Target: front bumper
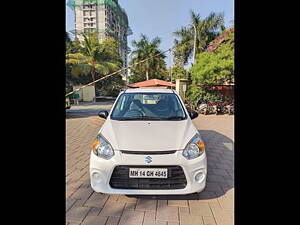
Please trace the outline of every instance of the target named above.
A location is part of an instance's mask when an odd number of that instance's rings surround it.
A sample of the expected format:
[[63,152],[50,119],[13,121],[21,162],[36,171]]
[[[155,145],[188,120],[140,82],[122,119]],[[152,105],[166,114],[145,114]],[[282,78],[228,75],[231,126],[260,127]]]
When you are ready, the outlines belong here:
[[[94,191],[109,194],[143,195],[181,195],[188,194],[196,192],[200,192],[204,189],[206,184],[207,166],[207,161],[205,152],[199,157],[195,159],[189,160],[185,159],[182,155],[182,151],[177,151],[173,154],[161,155],[151,155],[153,161],[149,164],[144,161],[147,155],[124,154],[119,151],[115,151],[115,155],[109,160],[102,159],[97,156],[91,151],[90,164],[90,172],[91,186]],[[137,165],[144,166],[155,166],[155,165],[163,167],[164,166],[181,166],[184,172],[186,178],[187,184],[183,189],[160,190],[130,189],[118,189],[110,187],[110,179],[112,175],[113,171],[115,167],[121,165],[133,165],[135,168]],[[199,171],[203,171],[204,175],[199,182],[195,182],[195,176]],[[101,179],[97,184],[91,175],[97,171],[100,175]]]

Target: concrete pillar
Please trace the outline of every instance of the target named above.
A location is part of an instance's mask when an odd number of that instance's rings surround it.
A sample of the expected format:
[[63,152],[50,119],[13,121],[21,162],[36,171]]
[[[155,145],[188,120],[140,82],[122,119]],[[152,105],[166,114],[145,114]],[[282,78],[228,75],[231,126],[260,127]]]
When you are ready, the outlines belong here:
[[186,95],[188,80],[186,79],[176,79],[176,90],[179,94],[183,101],[185,101],[186,97]]

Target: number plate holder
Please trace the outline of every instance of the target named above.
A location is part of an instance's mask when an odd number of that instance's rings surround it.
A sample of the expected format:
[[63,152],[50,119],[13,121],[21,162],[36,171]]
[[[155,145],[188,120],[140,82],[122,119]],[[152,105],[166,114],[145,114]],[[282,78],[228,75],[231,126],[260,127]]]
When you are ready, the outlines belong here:
[[129,178],[167,178],[168,176],[168,169],[164,168],[129,168]]

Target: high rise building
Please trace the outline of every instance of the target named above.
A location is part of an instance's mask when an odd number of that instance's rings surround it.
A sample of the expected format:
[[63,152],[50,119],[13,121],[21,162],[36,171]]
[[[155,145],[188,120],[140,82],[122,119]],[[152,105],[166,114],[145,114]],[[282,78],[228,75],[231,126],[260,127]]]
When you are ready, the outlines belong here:
[[[69,0],[67,5],[74,11],[75,25],[75,36],[82,40],[83,38],[81,34],[82,32],[85,33],[96,31],[98,35],[99,41],[101,41],[109,37],[113,37],[119,44],[119,52],[122,58],[124,67],[127,67],[127,56],[130,50],[127,44],[127,36],[133,34],[128,24],[128,18],[126,13],[124,9],[119,6],[118,0]],[[123,74],[123,78],[127,80],[127,69]]]

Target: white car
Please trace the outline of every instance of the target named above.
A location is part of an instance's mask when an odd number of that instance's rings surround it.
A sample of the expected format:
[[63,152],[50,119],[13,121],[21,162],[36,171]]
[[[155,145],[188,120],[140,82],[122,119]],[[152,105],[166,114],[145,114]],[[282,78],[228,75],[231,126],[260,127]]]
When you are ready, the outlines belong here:
[[90,174],[91,186],[95,192],[110,194],[143,195],[179,195],[200,192],[205,188],[207,171],[207,161],[204,144],[198,131],[193,124],[191,120],[197,117],[198,113],[194,111],[187,111],[179,95],[173,89],[128,89],[120,93],[111,109],[110,114],[106,111],[100,111],[99,116],[106,119],[105,123],[103,124],[93,145],[90,158]]

